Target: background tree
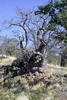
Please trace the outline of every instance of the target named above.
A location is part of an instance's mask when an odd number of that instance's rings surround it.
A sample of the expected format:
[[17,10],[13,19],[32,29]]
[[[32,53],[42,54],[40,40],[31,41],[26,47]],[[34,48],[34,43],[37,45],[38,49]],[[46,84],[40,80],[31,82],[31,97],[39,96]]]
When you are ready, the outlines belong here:
[[17,46],[19,45],[19,46],[22,52],[23,48],[24,37],[22,32],[18,30],[17,31],[13,30],[12,32],[13,32],[15,37],[16,37],[18,41]]
[[6,52],[4,48],[5,48],[3,44],[4,44],[7,37],[8,36],[2,36],[1,34],[0,38],[1,42],[0,40],[0,53],[2,56],[6,55]]
[[[17,8],[17,13],[18,13],[17,17],[13,18],[10,19],[12,20],[6,21],[4,23],[5,25],[4,25],[6,29],[13,28],[13,27],[17,27],[21,30],[23,31],[21,32],[25,33],[23,35],[25,43],[25,49],[28,45],[28,39],[29,35],[28,37],[29,34],[28,29],[27,25],[28,26],[30,22],[30,18],[32,11],[25,13],[27,12],[22,11],[22,9]],[[7,24],[5,24],[5,23],[6,23]],[[14,31],[15,31],[15,30],[14,29]]]
[[[60,47],[61,54],[60,52],[61,55],[61,66],[65,66],[67,63],[67,56],[64,57],[63,55],[65,55],[64,51],[65,52],[67,48],[67,20],[66,22],[67,16],[67,1],[65,0],[60,0],[60,2],[58,1],[54,1],[53,3],[53,0],[51,0],[51,1],[48,5],[44,6],[40,6],[38,7],[38,11],[35,12],[36,15],[40,14],[43,15],[48,16],[48,24],[49,22],[47,29],[50,30],[54,30],[55,31],[53,37],[55,40],[60,42],[62,44],[58,47]],[[65,59],[64,62],[63,61],[63,59]],[[62,63],[62,61],[64,63],[63,65]]]
[[16,44],[17,46],[17,40],[16,40],[12,38],[6,38],[2,44],[2,48],[5,53],[6,57],[8,55],[12,56],[10,55],[14,55],[14,53],[17,48]]

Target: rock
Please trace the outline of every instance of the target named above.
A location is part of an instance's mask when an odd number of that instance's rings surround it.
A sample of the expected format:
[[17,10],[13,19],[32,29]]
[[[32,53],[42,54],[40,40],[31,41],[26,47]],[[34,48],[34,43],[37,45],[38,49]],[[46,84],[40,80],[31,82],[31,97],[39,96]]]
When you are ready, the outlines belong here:
[[39,76],[39,72],[36,71],[35,74],[37,76]]

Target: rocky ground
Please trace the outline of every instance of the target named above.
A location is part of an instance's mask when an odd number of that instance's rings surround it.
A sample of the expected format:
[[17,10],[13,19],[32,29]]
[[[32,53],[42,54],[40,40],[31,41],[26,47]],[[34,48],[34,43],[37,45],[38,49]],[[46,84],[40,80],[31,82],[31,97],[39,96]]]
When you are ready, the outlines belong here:
[[0,62],[1,62],[0,65],[1,66],[0,69],[0,87],[1,85],[4,89],[4,91],[9,91],[9,90],[16,95],[17,95],[16,99],[13,100],[67,100],[67,68],[61,68],[63,67],[48,64],[47,66],[48,66],[44,71],[43,73],[40,73],[36,71],[35,73],[31,73],[31,72],[24,75],[21,75],[20,77],[20,75],[13,78],[7,75],[4,75],[4,72],[2,68],[1,69],[2,65],[8,65],[8,63],[12,64],[10,63],[15,59],[14,56],[12,61],[12,57],[9,58],[5,59],[6,58],[1,59]]

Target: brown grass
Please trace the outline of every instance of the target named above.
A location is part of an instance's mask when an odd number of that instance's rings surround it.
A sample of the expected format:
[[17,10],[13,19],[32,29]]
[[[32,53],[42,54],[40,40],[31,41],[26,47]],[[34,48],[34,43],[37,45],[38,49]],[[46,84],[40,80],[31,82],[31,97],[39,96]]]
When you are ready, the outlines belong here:
[[2,59],[0,59],[0,66],[7,65],[9,65],[17,58],[12,56],[8,56]]

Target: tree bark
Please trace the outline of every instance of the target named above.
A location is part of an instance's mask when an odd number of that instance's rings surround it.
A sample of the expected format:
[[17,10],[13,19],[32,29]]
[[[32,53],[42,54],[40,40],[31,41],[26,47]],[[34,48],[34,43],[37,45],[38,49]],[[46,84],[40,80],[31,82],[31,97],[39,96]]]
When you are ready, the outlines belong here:
[[65,67],[67,64],[67,47],[66,47],[63,52],[61,56],[61,61],[60,65]]

